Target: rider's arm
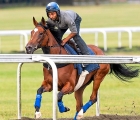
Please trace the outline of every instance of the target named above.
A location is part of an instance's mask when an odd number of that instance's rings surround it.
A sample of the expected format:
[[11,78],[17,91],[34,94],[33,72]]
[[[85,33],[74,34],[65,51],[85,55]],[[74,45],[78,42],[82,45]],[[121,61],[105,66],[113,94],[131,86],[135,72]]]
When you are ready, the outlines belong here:
[[69,28],[71,32],[66,38],[64,38],[61,45],[63,45],[67,42],[77,34],[77,30],[76,25],[74,21],[71,17],[66,15],[65,20],[65,21]]
[[65,38],[64,38],[61,44],[62,46],[66,44],[64,43],[66,43],[78,33],[71,33]]

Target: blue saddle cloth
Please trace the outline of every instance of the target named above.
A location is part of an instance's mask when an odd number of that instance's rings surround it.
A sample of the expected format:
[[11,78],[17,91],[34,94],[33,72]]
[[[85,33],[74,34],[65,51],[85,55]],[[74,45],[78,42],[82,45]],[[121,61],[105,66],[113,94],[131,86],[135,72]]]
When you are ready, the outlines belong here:
[[[91,72],[95,70],[99,69],[99,64],[95,63],[91,63],[85,67],[84,66],[83,68],[81,63],[75,63],[74,66],[78,71],[79,76],[80,75],[82,71],[87,70],[89,72]],[[78,55],[76,51],[71,47],[67,44],[65,44],[64,47],[70,54],[74,55]],[[95,53],[88,47],[90,54],[91,55],[95,55]]]

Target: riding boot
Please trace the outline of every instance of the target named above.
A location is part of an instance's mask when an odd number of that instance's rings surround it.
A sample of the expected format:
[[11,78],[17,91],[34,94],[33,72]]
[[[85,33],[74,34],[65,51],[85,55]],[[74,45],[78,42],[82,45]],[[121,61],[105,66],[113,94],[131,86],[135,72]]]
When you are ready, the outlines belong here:
[[[73,38],[81,51],[82,55],[90,55],[88,48],[86,44],[82,38],[81,39],[80,35],[75,35],[77,36],[73,36],[75,37]],[[82,66],[84,67],[88,66],[88,63],[83,63]]]

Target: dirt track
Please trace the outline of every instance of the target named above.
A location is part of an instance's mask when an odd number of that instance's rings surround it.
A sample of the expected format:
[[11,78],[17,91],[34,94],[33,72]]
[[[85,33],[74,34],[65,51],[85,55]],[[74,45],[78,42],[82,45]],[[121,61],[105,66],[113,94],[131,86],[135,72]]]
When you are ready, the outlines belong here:
[[[103,114],[98,117],[94,116],[95,117],[86,117],[81,120],[140,120],[140,115],[138,116],[126,116],[112,115],[105,115]],[[20,120],[34,120],[36,119],[25,117],[24,117]],[[60,118],[62,119],[57,119],[60,120],[74,120],[71,118]],[[52,120],[54,119],[50,119],[43,118],[41,119],[38,120]]]

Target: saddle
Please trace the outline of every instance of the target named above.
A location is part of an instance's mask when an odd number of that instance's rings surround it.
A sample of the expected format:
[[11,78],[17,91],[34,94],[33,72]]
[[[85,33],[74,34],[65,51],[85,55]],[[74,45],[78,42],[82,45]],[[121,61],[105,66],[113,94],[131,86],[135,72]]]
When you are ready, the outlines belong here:
[[73,39],[71,39],[66,43],[73,48],[76,52],[78,55],[82,55],[82,54],[77,44],[76,43]]
[[[70,39],[72,40],[67,41],[69,42],[65,44],[64,47],[67,52],[72,55],[82,55],[80,50],[78,46],[77,45],[74,40]],[[88,64],[88,66],[84,67],[83,68],[82,63],[75,63],[74,65],[75,69],[79,70],[78,71],[79,76],[82,72],[82,71],[86,71],[91,72],[99,68],[99,64],[95,63],[94,64],[92,63]],[[69,64],[70,63],[64,63],[62,64],[56,64],[56,67],[59,68],[63,67]],[[42,63],[44,64],[42,65],[48,69],[51,69],[51,66],[46,63]],[[95,55],[95,53],[88,47],[90,55]]]
[[[82,63],[77,63],[75,64],[74,65],[75,69],[77,69],[79,77],[78,83],[76,85],[74,89],[74,91],[77,91],[83,84],[87,75],[88,74],[93,71],[99,69],[99,64],[95,63],[96,64],[91,63],[89,64],[85,67],[83,67]],[[76,44],[73,40],[70,40],[69,43],[64,45],[65,50],[67,50],[70,54],[75,55],[81,54],[81,52],[77,45]],[[90,55],[95,55],[95,54],[88,46],[88,48]]]

